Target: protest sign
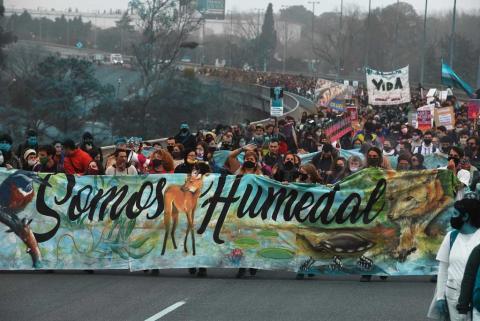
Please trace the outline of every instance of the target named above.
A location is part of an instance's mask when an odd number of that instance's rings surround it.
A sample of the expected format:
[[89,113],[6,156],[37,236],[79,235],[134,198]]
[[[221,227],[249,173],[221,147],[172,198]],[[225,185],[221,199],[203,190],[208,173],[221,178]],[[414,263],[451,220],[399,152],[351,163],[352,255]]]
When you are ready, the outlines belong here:
[[468,102],[468,119],[473,120],[474,120],[478,117],[480,110],[480,99],[473,99]]
[[328,106],[330,109],[342,112],[346,111],[345,110],[345,101],[340,99],[334,99],[332,100],[331,100]]
[[356,106],[348,106],[347,109],[348,113],[349,112],[352,123],[354,122],[358,122],[359,118],[358,117],[358,107]]
[[275,87],[270,89],[270,104],[271,102],[270,116],[275,117],[282,117],[283,115],[283,108],[284,110],[283,99],[284,93],[283,88],[279,87]]
[[384,72],[366,68],[366,72],[367,86],[369,98],[369,104],[374,105],[396,105],[410,102],[411,98],[409,82],[409,68],[408,66],[404,68],[390,72]]
[[452,130],[455,126],[455,115],[453,107],[449,106],[451,107],[435,108],[435,123],[437,127],[441,126],[445,126],[447,130]]
[[319,185],[293,184],[285,185],[263,177],[252,175],[239,176],[201,175],[195,172],[189,176],[178,174],[116,177],[52,175],[18,171],[0,171],[0,225],[1,229],[0,270],[54,269],[126,269],[135,270],[198,267],[249,267],[270,270],[308,271],[326,274],[428,275],[437,273],[435,254],[448,228],[456,180],[451,171],[387,172],[376,169],[367,169],[351,176],[333,188]]
[[428,106],[424,106],[417,109],[416,128],[421,129],[419,130],[425,131],[431,129],[433,125],[433,121],[434,105],[426,105]]

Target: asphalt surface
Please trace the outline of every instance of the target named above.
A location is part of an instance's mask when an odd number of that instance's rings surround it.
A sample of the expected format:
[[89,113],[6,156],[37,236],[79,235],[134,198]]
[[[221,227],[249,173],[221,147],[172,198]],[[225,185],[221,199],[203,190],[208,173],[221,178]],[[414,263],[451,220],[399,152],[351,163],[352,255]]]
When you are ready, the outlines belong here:
[[397,277],[382,281],[375,277],[370,283],[359,283],[357,277],[318,277],[298,281],[292,273],[261,271],[256,276],[240,280],[235,278],[236,270],[208,270],[208,278],[199,278],[188,275],[186,270],[161,270],[159,277],[140,272],[132,273],[121,271],[101,271],[91,275],[81,271],[56,272],[51,275],[41,271],[29,272],[0,272],[0,321],[45,320],[51,321],[118,320],[188,320],[328,320],[411,321],[424,320],[435,287],[427,277]]

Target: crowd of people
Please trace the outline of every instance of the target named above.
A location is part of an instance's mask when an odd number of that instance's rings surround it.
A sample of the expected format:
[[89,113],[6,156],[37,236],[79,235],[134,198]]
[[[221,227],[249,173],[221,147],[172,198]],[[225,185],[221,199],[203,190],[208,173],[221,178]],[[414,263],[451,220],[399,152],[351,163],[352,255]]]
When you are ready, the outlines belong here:
[[[460,203],[466,194],[477,190],[477,185],[480,181],[480,133],[477,119],[469,119],[466,105],[452,96],[437,104],[443,106],[453,106],[455,113],[455,126],[450,129],[440,126],[424,131],[412,127],[408,118],[409,112],[426,104],[425,98],[414,92],[412,104],[387,107],[374,107],[367,105],[368,99],[362,90],[357,90],[354,98],[357,102],[360,128],[334,140],[325,133],[325,125],[343,115],[322,106],[314,112],[304,112],[299,120],[288,117],[265,124],[237,125],[218,125],[214,130],[202,130],[194,134],[187,123],[181,123],[178,133],[161,142],[146,142],[139,138],[120,138],[115,141],[115,151],[108,155],[96,144],[94,136],[86,131],[79,142],[69,139],[40,145],[37,133],[29,129],[23,139],[14,139],[7,134],[0,134],[0,167],[38,172],[86,175],[109,175],[120,176],[146,174],[157,174],[190,173],[194,170],[235,175],[255,174],[265,176],[285,184],[296,182],[314,184],[333,185],[366,168],[381,168],[387,170],[405,171],[426,169],[424,161],[427,156],[436,155],[445,159],[445,168],[454,171],[462,185],[457,189],[457,199]],[[268,76],[257,73],[215,69],[202,69],[203,74],[271,86],[282,86],[288,90],[310,98],[314,97],[316,82],[310,78],[272,74]],[[439,278],[443,292],[449,268],[443,265]],[[348,158],[342,157],[341,150],[349,150],[357,152]],[[438,260],[444,262],[450,259],[443,248]],[[462,211],[473,217],[478,208],[472,210],[470,206]],[[308,162],[302,162],[305,154],[313,154]],[[237,276],[242,278],[246,273],[246,269],[240,269]],[[396,159],[396,167],[392,168],[390,159]],[[205,275],[206,269],[199,269],[199,275]],[[457,244],[467,243],[461,236]],[[363,276],[362,281],[369,281],[371,276]],[[461,263],[466,264],[465,252]],[[253,276],[257,271],[250,268],[250,272]],[[475,221],[472,226],[480,225]]]
[[286,91],[302,96],[308,99],[314,100],[316,97],[317,79],[313,77],[298,75],[290,75],[277,73],[250,71],[244,71],[239,69],[215,68],[206,67],[198,69],[198,73],[204,76],[219,78],[239,83],[243,83],[254,84],[269,87],[282,87]]

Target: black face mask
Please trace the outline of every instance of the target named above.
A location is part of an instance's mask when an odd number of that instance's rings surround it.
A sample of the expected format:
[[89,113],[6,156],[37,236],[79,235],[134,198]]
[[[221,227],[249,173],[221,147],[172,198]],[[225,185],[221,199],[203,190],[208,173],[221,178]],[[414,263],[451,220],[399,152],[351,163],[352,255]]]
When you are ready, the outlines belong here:
[[443,153],[446,154],[450,151],[450,147],[443,147],[441,148]]
[[291,170],[295,167],[294,166],[293,162],[289,161],[285,163],[284,166],[286,170]]
[[426,146],[429,146],[432,142],[432,140],[430,139],[424,139],[424,142]]
[[345,166],[341,166],[337,165],[335,167],[335,171],[338,172],[339,172],[343,171],[344,167]]
[[450,223],[453,229],[459,230],[463,227],[464,223],[462,216],[463,215],[459,215],[461,216],[451,217]]
[[393,148],[389,146],[385,146],[384,149],[386,152],[390,152]]
[[449,163],[452,159],[454,162],[456,167],[457,166],[458,166],[460,162],[461,161],[457,158],[453,157],[449,157],[448,160]]
[[244,167],[247,169],[254,169],[256,167],[256,163],[250,161],[246,161],[245,163],[244,161]]
[[170,154],[172,154],[174,149],[174,146],[167,146],[167,149]]
[[299,174],[300,181],[305,182],[303,181],[307,181],[308,177],[308,174],[302,173]]
[[371,167],[380,167],[381,161],[381,159],[379,158],[368,158],[367,162],[370,168]]

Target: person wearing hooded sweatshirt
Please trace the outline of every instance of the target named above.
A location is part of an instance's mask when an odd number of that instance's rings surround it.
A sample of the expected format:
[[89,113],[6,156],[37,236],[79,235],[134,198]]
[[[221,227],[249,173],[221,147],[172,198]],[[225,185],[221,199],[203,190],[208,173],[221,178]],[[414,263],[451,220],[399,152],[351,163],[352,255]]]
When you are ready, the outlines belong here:
[[96,157],[93,155],[100,155],[100,163],[103,164],[103,156],[101,152],[101,149],[95,145],[93,135],[89,132],[85,132],[82,137],[82,142],[80,146],[81,149],[89,154],[92,158],[92,159]]
[[179,143],[183,145],[185,149],[195,149],[196,141],[195,137],[191,134],[189,126],[187,123],[182,123],[180,127],[180,132],[174,137],[177,144],[178,143]]
[[8,134],[3,134],[1,135],[0,136],[0,154],[1,152],[0,161],[0,167],[4,167],[8,169],[19,169],[21,168],[21,164],[19,159],[18,158],[12,151],[13,140],[12,139]]
[[436,258],[439,262],[439,266],[436,291],[431,304],[428,314],[429,318],[439,319],[449,317],[449,320],[456,321],[465,320],[465,316],[459,313],[456,308],[460,296],[462,280],[464,274],[467,261],[474,248],[480,244],[480,214],[479,207],[480,203],[474,197],[472,198],[468,197],[454,203],[454,207],[455,211],[451,218],[450,222],[453,230],[446,235],[438,251]]
[[37,151],[38,147],[37,131],[30,129],[26,131],[26,141],[22,144],[19,145],[17,149],[17,157],[23,161],[21,161],[22,167],[23,168],[24,167],[28,167],[23,160],[23,157],[26,150],[31,149]]

